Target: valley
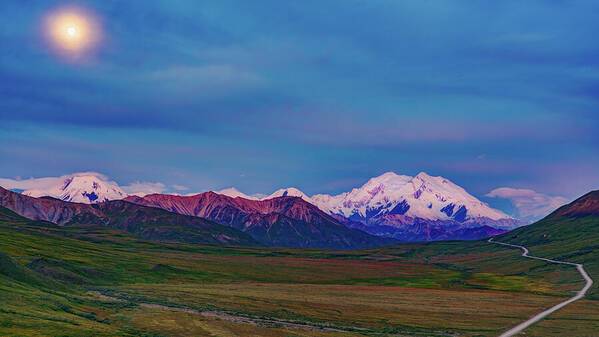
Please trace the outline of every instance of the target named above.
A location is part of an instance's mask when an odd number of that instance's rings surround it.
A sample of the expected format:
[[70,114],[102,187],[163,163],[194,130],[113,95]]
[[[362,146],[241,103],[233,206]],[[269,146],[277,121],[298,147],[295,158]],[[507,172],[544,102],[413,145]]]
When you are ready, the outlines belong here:
[[[261,200],[234,198],[211,192],[189,196],[153,195],[88,204],[72,203],[49,197],[35,198],[0,188],[0,290],[6,306],[0,310],[0,333],[8,335],[36,335],[35,331],[45,331],[49,335],[85,336],[92,332],[97,335],[148,336],[232,336],[236,335],[281,336],[497,336],[542,311],[564,302],[585,286],[585,281],[572,264],[583,264],[590,275],[599,275],[597,255],[599,192],[592,192],[561,208],[535,224],[494,236],[497,242],[485,240],[404,243],[356,230],[301,198],[287,195]],[[584,293],[585,297],[529,326],[524,333],[554,335],[565,326],[583,337],[599,325],[595,313],[599,305],[596,284]],[[526,246],[537,259],[526,259],[516,247]],[[555,259],[569,264],[547,263]]]
[[[88,335],[91,330],[97,335],[150,336],[210,336],[252,335],[263,336],[419,336],[483,336],[496,335],[544,308],[560,302],[581,285],[578,274],[570,269],[521,258],[519,252],[485,242],[451,242],[428,244],[412,244],[367,250],[347,251],[281,249],[159,243],[144,241],[116,229],[80,227],[59,227],[39,222],[32,222],[4,209],[0,229],[0,249],[2,253],[1,292],[5,306],[0,312],[0,334],[35,335],[43,326],[47,334]],[[584,311],[591,320],[597,299],[583,301],[571,310]]]

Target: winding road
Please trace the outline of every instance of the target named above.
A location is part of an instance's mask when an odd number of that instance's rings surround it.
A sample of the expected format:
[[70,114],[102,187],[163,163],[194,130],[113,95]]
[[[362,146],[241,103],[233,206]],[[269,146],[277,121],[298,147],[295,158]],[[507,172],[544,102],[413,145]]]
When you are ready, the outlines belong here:
[[522,256],[527,258],[534,259],[556,264],[562,264],[575,266],[586,282],[585,286],[571,298],[552,307],[536,315],[503,333],[498,337],[510,337],[515,336],[523,331],[527,328],[543,319],[549,315],[574,302],[583,298],[594,283],[592,279],[585,270],[583,264],[578,264],[569,262],[565,262],[544,258],[529,255],[529,250],[523,246],[493,241],[493,238],[489,238],[488,242],[510,247],[521,249],[523,251]]

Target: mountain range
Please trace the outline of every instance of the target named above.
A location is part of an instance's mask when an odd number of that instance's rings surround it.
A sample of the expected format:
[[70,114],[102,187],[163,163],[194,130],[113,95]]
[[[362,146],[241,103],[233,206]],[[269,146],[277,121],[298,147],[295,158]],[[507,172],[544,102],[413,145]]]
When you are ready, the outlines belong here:
[[333,217],[301,198],[292,196],[284,196],[261,200],[252,200],[239,197],[234,198],[212,192],[206,192],[190,196],[184,196],[157,194],[148,195],[144,197],[130,196],[125,201],[147,206],[160,208],[176,213],[199,217],[232,227],[249,234],[255,239],[260,242],[275,246],[344,248],[359,247],[371,247],[395,243],[395,241],[366,234],[362,231],[349,228]]
[[356,229],[348,228],[306,201],[296,197],[282,197],[261,201],[254,201],[240,198],[236,199],[210,192],[188,197],[165,195],[154,195],[143,198],[131,196],[124,200],[115,200],[94,204],[73,203],[49,197],[35,198],[0,188],[0,206],[32,220],[48,221],[61,226],[87,226],[92,225],[122,230],[147,240],[232,245],[256,245],[307,248],[328,248],[347,249],[376,247],[396,243],[395,240],[371,235]]
[[[206,214],[202,211],[190,212],[185,205],[190,201],[183,201],[175,196],[163,194],[162,199],[169,200],[170,204],[164,201],[156,202],[156,195],[149,198],[129,196],[115,183],[91,174],[75,175],[69,176],[50,187],[25,190],[21,193],[30,196],[50,196],[64,201],[97,204],[110,200],[125,199],[149,206],[158,207],[186,215],[199,216],[258,235],[259,230],[249,225],[261,220],[270,227],[281,219],[271,219],[267,222],[263,216],[259,220],[247,214],[269,214],[260,210],[266,201],[281,197],[296,197],[314,206],[345,227],[357,229],[373,235],[388,237],[404,241],[427,241],[461,239],[476,239],[502,233],[518,226],[520,222],[504,213],[489,206],[446,178],[431,176],[423,172],[415,176],[400,175],[393,172],[388,172],[371,179],[361,186],[337,195],[320,194],[309,196],[297,188],[282,188],[268,195],[247,195],[234,188],[230,188],[211,193],[217,195],[254,202],[259,206],[249,212],[247,206],[241,207],[245,215],[238,223],[212,213]],[[213,205],[216,197],[207,198],[202,193],[190,196],[199,209],[223,208],[222,200]],[[273,238],[266,239],[272,232],[264,232],[261,239],[274,243],[280,240]],[[237,207],[239,203],[226,201],[228,211],[233,203]],[[173,200],[177,200],[184,205],[173,205]]]
[[517,227],[522,223],[498,210],[494,209],[470,194],[464,189],[444,177],[435,177],[422,172],[414,177],[388,172],[376,177],[372,178],[363,185],[350,191],[336,195],[320,194],[309,196],[296,188],[280,189],[267,196],[249,196],[233,188],[217,192],[228,196],[256,200],[265,200],[280,196],[296,196],[316,206],[349,227],[359,229],[374,235],[390,237],[403,241],[429,241],[463,239],[473,240],[500,234]]
[[32,220],[39,220],[53,223],[62,226],[97,226],[121,230],[135,235],[143,239],[158,241],[167,241],[193,243],[237,245],[257,245],[258,243],[247,234],[202,218],[177,214],[155,208],[138,205],[119,200],[108,201],[94,205],[68,202],[49,197],[36,198],[13,192],[0,187],[0,206],[12,211],[19,215]]
[[320,194],[310,197],[314,204],[331,214],[348,219],[352,227],[360,228],[370,233],[392,237],[405,241],[427,241],[457,239],[476,239],[497,234],[518,226],[519,222],[501,211],[492,208],[474,197],[461,187],[442,177],[433,177],[423,172],[414,177],[389,172],[371,179],[361,187],[355,188],[348,192],[333,196]]

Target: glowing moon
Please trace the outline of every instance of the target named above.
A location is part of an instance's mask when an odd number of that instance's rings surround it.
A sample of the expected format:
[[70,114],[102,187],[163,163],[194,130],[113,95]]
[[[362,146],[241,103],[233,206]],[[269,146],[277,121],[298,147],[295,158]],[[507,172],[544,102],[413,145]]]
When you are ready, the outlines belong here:
[[45,34],[53,49],[66,56],[81,56],[93,50],[98,44],[102,35],[100,26],[97,18],[89,12],[79,8],[64,8],[53,11],[46,16],[45,23],[43,29]]
[[75,27],[68,27],[67,30],[67,35],[72,38],[76,37],[77,33],[77,28]]

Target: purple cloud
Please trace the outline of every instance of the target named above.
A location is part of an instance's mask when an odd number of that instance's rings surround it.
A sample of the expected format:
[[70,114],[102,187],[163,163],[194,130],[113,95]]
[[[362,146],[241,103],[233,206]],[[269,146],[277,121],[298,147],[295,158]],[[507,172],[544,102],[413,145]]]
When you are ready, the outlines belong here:
[[150,194],[156,194],[165,192],[167,188],[163,183],[155,182],[134,182],[130,184],[121,187],[127,194],[131,195],[144,196]]
[[522,189],[506,187],[501,187],[493,190],[486,194],[487,197],[498,198],[510,200],[513,205],[518,211],[518,216],[525,220],[533,220],[538,219],[547,215],[559,207],[568,202],[568,199],[560,196],[552,196],[540,193],[530,189]]

